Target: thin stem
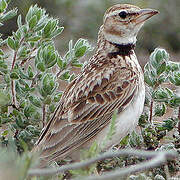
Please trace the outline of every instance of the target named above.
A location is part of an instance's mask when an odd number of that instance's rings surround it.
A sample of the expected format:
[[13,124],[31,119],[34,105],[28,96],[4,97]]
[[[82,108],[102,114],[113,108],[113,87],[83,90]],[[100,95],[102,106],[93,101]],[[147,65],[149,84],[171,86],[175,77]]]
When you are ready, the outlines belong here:
[[[15,91],[14,80],[12,80],[11,83],[11,87],[12,97],[12,101],[16,108],[16,98]],[[13,62],[12,61],[11,72],[14,68],[17,55],[17,51],[14,51]]]
[[151,100],[150,109],[150,118],[149,119],[150,123],[152,123],[152,119],[153,109],[153,99]]
[[12,99],[13,105],[17,108],[16,104],[16,100],[15,89],[14,80],[12,80],[11,83],[11,87]]
[[[13,63],[12,61],[11,72],[14,68],[16,59],[18,50],[18,48],[15,52],[14,50]],[[19,44],[19,48],[20,46],[23,42],[25,38],[23,37],[20,42]]]
[[25,63],[34,58],[35,58],[35,56],[31,56],[31,57],[25,59],[21,61],[20,66],[22,67]]
[[34,77],[32,80],[31,84],[31,88],[34,87],[35,83],[36,85],[36,80],[38,76],[40,73],[39,71]]
[[[12,99],[13,103],[16,107],[16,98],[15,91],[14,80],[11,81],[11,85]],[[14,50],[13,62],[12,60],[11,73],[13,71],[15,64],[17,56],[17,54],[18,50],[16,50],[15,52]],[[19,45],[19,46],[23,43],[24,39],[24,37],[23,37],[20,42]]]
[[65,70],[60,70],[56,75],[56,77],[59,77],[67,71]]
[[127,175],[134,172],[140,172],[140,171],[159,166],[166,162],[166,160],[171,159],[178,157],[178,154],[174,151],[147,151],[138,150],[130,149],[123,149],[125,150],[121,150],[114,152],[106,152],[95,157],[91,159],[77,163],[74,163],[56,168],[33,169],[31,169],[28,173],[29,176],[46,176],[63,173],[64,172],[68,170],[72,170],[86,167],[98,161],[104,160],[110,158],[121,156],[137,156],[141,157],[148,158],[148,159],[153,158],[153,159],[147,161],[139,164],[121,169],[119,169],[109,173],[107,173],[101,176],[94,176],[86,177],[86,180],[91,180],[102,179],[100,180],[107,179],[111,179],[111,177],[120,177],[123,175]]
[[14,68],[17,55],[17,51],[14,51],[13,62],[12,61],[11,72]]
[[43,104],[42,117],[43,128],[45,126],[45,122],[46,110],[46,106],[47,105]]
[[31,56],[33,53],[37,48],[38,47],[34,47],[31,51],[29,55],[30,57],[27,58],[21,61],[20,66],[22,66],[28,61],[35,57],[36,56]]
[[56,74],[56,76],[57,78],[61,76],[62,75],[71,68],[71,63],[69,63],[66,68],[67,69],[61,70]]

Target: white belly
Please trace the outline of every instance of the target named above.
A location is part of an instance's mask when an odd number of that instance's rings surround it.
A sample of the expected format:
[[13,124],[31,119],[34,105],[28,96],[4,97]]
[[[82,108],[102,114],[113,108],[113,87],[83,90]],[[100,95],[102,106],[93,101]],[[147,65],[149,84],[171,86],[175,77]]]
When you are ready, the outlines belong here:
[[[123,137],[125,137],[129,132],[133,131],[136,126],[137,126],[138,122],[140,116],[143,111],[145,96],[145,89],[144,82],[141,82],[141,88],[139,88],[139,91],[135,96],[133,100],[129,106],[123,111],[120,113],[116,119],[115,126],[115,133],[110,140],[109,140],[104,143],[103,139],[105,139],[107,134],[108,134],[110,127],[110,125],[109,125],[101,131],[98,135],[96,139],[96,142],[104,149],[110,148],[110,147],[119,143]],[[103,141],[103,146],[102,144]]]

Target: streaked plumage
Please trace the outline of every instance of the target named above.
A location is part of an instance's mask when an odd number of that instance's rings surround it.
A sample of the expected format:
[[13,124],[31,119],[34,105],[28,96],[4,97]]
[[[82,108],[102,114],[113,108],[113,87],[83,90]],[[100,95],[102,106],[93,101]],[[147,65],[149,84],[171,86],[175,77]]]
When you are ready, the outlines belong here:
[[143,75],[141,68],[137,60],[134,50],[136,40],[136,36],[144,21],[157,13],[157,11],[148,9],[141,9],[135,6],[125,4],[118,4],[107,10],[104,16],[104,22],[99,31],[96,51],[82,71],[67,87],[63,95],[59,106],[40,137],[34,150],[35,151],[42,151],[41,155],[41,159],[44,163],[61,159],[67,156],[69,156],[76,160],[80,148],[88,148],[95,140],[100,146],[109,129],[109,127],[114,110],[118,109],[118,116],[116,120],[116,132],[110,141],[106,143],[105,149],[106,149],[116,144],[137,125],[139,117],[143,110],[145,94]]

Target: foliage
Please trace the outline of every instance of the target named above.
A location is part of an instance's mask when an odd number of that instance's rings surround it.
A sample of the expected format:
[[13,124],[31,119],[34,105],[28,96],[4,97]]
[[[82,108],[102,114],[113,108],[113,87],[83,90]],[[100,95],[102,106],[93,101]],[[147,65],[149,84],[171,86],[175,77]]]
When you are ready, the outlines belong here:
[[[53,39],[63,32],[63,27],[59,27],[59,20],[51,17],[46,13],[45,9],[41,9],[36,5],[31,6],[25,18],[24,24],[20,14],[17,19],[18,28],[16,32],[10,37],[0,42],[7,45],[13,55],[8,57],[6,53],[1,48],[0,59],[0,73],[1,77],[0,98],[1,96],[0,105],[0,123],[4,130],[1,134],[1,140],[2,144],[8,144],[8,135],[12,133],[13,134],[13,139],[17,146],[19,152],[23,151],[22,144],[24,142],[28,143],[28,148],[31,149],[40,132],[42,127],[46,124],[54,111],[60,99],[62,92],[58,90],[59,82],[61,80],[70,82],[76,76],[69,71],[73,67],[82,67],[82,63],[79,62],[79,58],[92,49],[87,40],[80,39],[73,45],[72,39],[69,43],[69,49],[63,57],[59,55],[59,54],[55,47]],[[5,4],[3,7],[5,12]],[[3,1],[6,5],[6,1]]]
[[[70,82],[74,79],[75,75],[70,68],[80,68],[84,65],[78,60],[92,49],[87,40],[79,39],[74,45],[72,40],[69,41],[69,47],[64,56],[60,55],[55,46],[54,39],[63,32],[63,27],[59,27],[59,20],[51,17],[46,12],[46,10],[35,5],[31,6],[25,17],[24,22],[20,14],[17,19],[18,30],[4,40],[0,39],[0,78],[1,82],[0,89],[0,121],[1,131],[0,138],[1,146],[8,147],[5,149],[1,149],[0,153],[2,158],[0,164],[3,163],[2,167],[12,172],[12,176],[19,178],[25,178],[29,169],[35,161],[29,151],[38,137],[41,130],[51,117],[60,100],[62,93],[58,88],[62,81]],[[141,133],[133,132],[123,139],[120,143],[118,147],[114,147],[114,151],[118,148],[125,148],[129,147],[139,149],[159,151],[172,149],[179,152],[180,137],[176,128],[177,120],[177,109],[180,105],[180,98],[173,90],[163,85],[168,83],[176,87],[180,85],[180,64],[170,61],[168,53],[163,48],[157,48],[151,55],[149,60],[144,69],[144,76],[147,86],[146,107],[144,112],[139,121]],[[123,167],[141,162],[144,158],[125,157],[104,160],[85,169],[74,170],[69,173],[75,176],[92,174],[96,168],[100,174],[105,171],[109,171],[117,167]],[[180,166],[178,158],[178,160],[168,161],[165,172],[164,166],[139,174],[127,177],[130,179],[147,178],[159,179],[167,177],[167,166],[172,175],[178,171]],[[17,14],[17,9],[6,12],[9,1],[2,0],[0,4],[0,23],[8,19]],[[95,142],[92,147],[84,153],[83,159],[96,156],[100,150]],[[109,132],[103,143],[110,140],[115,131],[116,112],[114,113]],[[168,108],[172,108],[175,114],[165,119],[164,116]],[[169,131],[174,131],[174,135],[167,144],[161,142],[167,139]],[[7,54],[2,46],[7,46],[13,56]],[[157,121],[157,117],[162,117],[163,121]],[[33,177],[32,179],[43,179],[41,178]]]
[[0,3],[0,27],[3,26],[3,22],[8,20],[12,18],[17,15],[17,9],[16,8],[12,10],[8,11],[7,10],[8,5],[10,2],[10,0],[6,1],[7,0],[1,0]]

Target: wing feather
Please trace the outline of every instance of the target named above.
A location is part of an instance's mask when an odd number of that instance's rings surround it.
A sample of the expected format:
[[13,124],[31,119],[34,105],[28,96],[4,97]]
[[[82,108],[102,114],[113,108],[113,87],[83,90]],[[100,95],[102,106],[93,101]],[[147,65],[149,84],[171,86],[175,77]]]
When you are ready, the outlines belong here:
[[[86,80],[86,75],[83,80],[82,77],[81,75],[74,83],[73,88],[69,89],[65,93],[63,97],[65,110],[69,122],[76,123],[84,122],[89,119],[90,115],[87,113],[91,114],[101,107],[105,108],[105,105],[112,104],[117,100],[122,103],[133,93],[136,88],[138,82],[134,72],[129,69],[125,69],[124,67],[121,69],[106,69],[102,72],[98,73],[98,72],[91,73],[91,77],[90,75]],[[98,114],[103,116],[106,114]],[[73,91],[73,93],[70,92]]]
[[118,68],[107,67],[103,69],[105,70],[99,72],[95,71],[83,74],[83,73],[72,82],[70,84],[62,96],[61,105],[58,109],[42,134],[39,141],[38,140],[38,145],[42,150],[41,158],[45,160],[51,161],[64,156],[71,152],[98,134],[110,121],[113,113],[116,108],[119,113],[129,105],[133,99],[137,89],[138,85],[138,79],[137,74],[131,69],[118,67]]

